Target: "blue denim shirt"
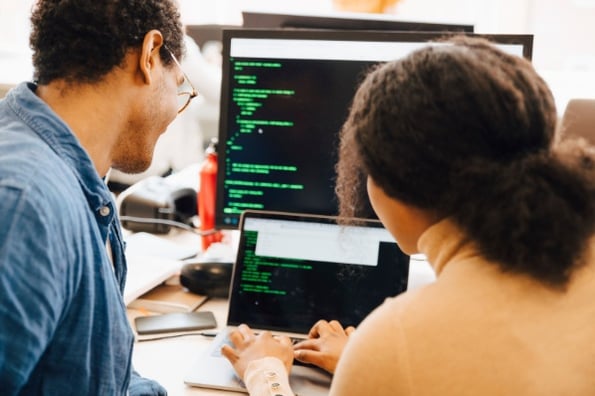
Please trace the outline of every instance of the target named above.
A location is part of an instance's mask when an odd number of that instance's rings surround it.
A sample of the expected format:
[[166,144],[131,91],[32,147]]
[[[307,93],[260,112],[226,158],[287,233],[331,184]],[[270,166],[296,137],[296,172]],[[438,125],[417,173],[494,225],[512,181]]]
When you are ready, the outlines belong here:
[[[112,196],[93,166],[90,158],[68,126],[34,93],[36,86],[30,83],[23,83],[11,91],[0,105],[0,395],[124,395],[128,393],[138,395],[166,394],[164,390],[154,382],[140,378],[132,369],[132,352],[134,337],[128,321],[122,295],[126,273],[123,239]],[[112,248],[113,266],[107,253],[106,243],[108,239]]]

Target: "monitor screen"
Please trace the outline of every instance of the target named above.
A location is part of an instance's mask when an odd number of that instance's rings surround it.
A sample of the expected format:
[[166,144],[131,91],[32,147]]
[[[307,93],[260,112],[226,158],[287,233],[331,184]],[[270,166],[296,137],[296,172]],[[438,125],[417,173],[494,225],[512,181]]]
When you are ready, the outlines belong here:
[[255,11],[242,11],[244,28],[297,28],[347,30],[374,30],[407,31],[444,31],[473,33],[474,25],[466,24],[410,21],[401,20],[384,15],[344,12],[321,15],[301,14],[286,14]]
[[[338,202],[334,193],[339,131],[347,116],[352,98],[358,86],[371,66],[402,57],[444,35],[439,33],[303,30],[261,30],[242,29],[223,31],[223,65],[219,136],[216,211],[216,227],[221,228],[237,228],[241,212],[250,209],[333,215],[338,214]],[[530,58],[533,37],[529,35],[492,35],[487,37],[509,52]],[[360,216],[374,218],[374,212],[370,209]]]

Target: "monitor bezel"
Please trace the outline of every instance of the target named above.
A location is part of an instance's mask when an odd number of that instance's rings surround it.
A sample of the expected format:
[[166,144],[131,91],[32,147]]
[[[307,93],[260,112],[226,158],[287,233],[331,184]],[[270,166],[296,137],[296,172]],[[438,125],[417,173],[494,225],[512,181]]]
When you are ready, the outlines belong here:
[[[224,191],[225,180],[223,171],[226,160],[226,143],[228,135],[228,128],[227,107],[230,100],[229,90],[230,56],[231,40],[236,38],[265,39],[283,39],[348,41],[384,41],[388,42],[397,40],[401,42],[429,42],[463,33],[445,32],[414,32],[392,31],[364,31],[313,29],[253,29],[239,28],[239,29],[223,29],[222,72],[219,126],[218,137],[219,141],[217,151],[218,157],[217,192]],[[532,56],[533,42],[533,34],[488,34],[466,33],[465,35],[485,38],[499,44],[523,44],[523,56],[530,60]],[[224,194],[216,193],[215,228],[220,229],[239,229],[240,214],[235,215],[223,214]],[[234,225],[223,220],[231,216],[238,218]]]
[[274,28],[307,29],[352,30],[410,31],[444,31],[474,33],[474,25],[461,23],[433,22],[427,22],[397,19],[391,16],[350,12],[338,12],[327,14],[315,14],[282,13],[251,10],[243,10],[242,14],[243,18],[243,28]]

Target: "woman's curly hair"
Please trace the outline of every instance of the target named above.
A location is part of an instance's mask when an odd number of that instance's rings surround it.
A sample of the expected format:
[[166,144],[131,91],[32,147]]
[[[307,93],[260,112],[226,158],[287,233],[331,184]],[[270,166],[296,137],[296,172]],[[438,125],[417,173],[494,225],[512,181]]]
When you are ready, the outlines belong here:
[[[63,79],[69,82],[94,83],[98,81],[116,66],[122,65],[126,53],[132,49],[140,48],[146,33],[153,29],[159,30],[163,35],[165,43],[176,57],[181,57],[183,50],[183,28],[176,4],[171,0],[38,0],[33,10],[31,19],[32,31],[30,38],[30,45],[33,51],[34,79],[40,84],[46,84],[57,79]],[[166,51],[162,46],[161,56],[165,64],[171,64],[171,60]]]
[[595,230],[595,150],[584,141],[555,141],[557,118],[552,94],[544,81],[537,74],[528,60],[505,53],[481,38],[457,37],[420,50],[403,59],[379,66],[368,75],[356,93],[348,118],[342,129],[336,189],[342,216],[355,216],[366,201],[364,180],[368,174],[387,195],[415,207],[432,211],[442,217],[450,217],[475,242],[485,257],[498,263],[503,270],[524,273],[553,286],[564,286],[574,268],[582,262],[580,255]]

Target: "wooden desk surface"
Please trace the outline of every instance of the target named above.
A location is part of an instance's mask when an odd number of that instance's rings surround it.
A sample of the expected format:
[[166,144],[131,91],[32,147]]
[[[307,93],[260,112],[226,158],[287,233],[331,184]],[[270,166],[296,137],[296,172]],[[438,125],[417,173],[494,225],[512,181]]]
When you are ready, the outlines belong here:
[[[243,393],[214,390],[188,386],[183,381],[185,375],[199,355],[209,344],[213,338],[197,335],[188,336],[150,341],[137,341],[134,346],[133,359],[134,367],[142,376],[156,380],[167,389],[169,396],[218,395],[247,395]],[[423,257],[412,257],[410,270],[409,285],[410,290],[431,282],[435,279],[432,269]],[[219,330],[225,326],[228,306],[228,301],[224,299],[210,299],[198,308],[198,311],[212,311],[216,318]],[[138,310],[128,309],[129,318],[132,324],[135,317],[147,313]],[[204,332],[214,332],[217,330],[207,330]]]
[[[188,386],[183,381],[184,376],[203,349],[207,347],[214,338],[197,335],[179,337],[150,341],[137,341],[134,346],[133,359],[134,367],[142,376],[156,380],[167,389],[169,396],[202,395],[246,395],[242,393],[206,389]],[[223,328],[226,322],[227,308],[227,299],[211,299],[201,306],[197,311],[212,311],[217,319],[218,329]],[[129,318],[132,324],[134,317],[145,314],[137,310],[129,309]],[[217,330],[206,330],[205,332],[214,332]]]

